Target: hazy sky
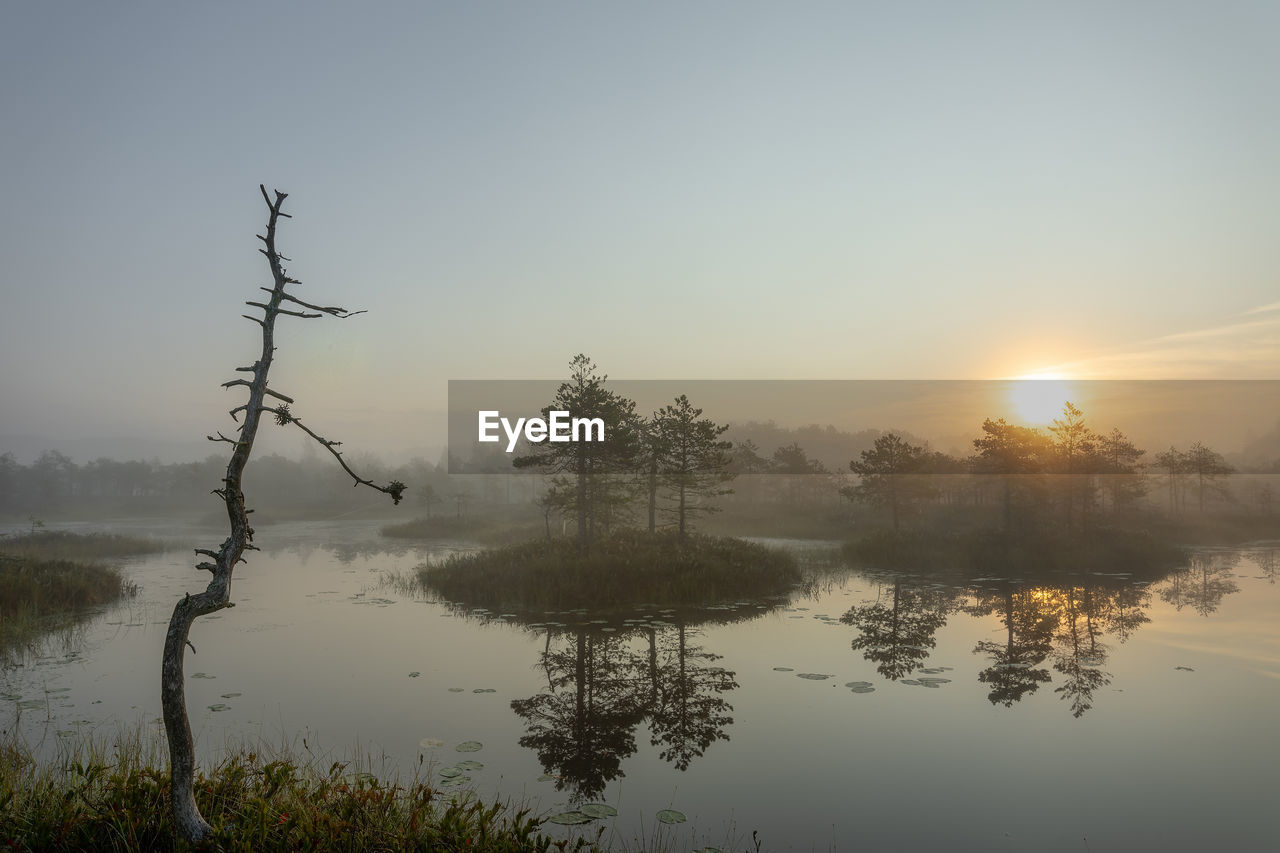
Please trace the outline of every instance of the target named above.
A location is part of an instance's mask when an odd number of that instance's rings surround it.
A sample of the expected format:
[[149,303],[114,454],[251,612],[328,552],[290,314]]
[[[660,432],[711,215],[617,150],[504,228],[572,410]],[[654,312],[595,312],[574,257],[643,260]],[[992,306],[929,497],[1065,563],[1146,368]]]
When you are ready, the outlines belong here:
[[273,386],[298,398],[297,412],[323,433],[386,453],[438,444],[447,378],[561,377],[572,354],[586,351],[612,376],[631,378],[989,378],[1047,369],[1104,377],[1278,377],[1280,238],[1280,6],[1272,2],[742,3],[7,3],[0,7],[0,104],[3,108],[0,220],[0,436],[139,436],[148,441],[186,441],[223,427],[242,394],[217,387],[254,356],[256,327],[237,316],[269,276],[254,237],[266,217],[258,183],[290,192],[280,243],[305,298],[370,310],[348,321],[284,322]]

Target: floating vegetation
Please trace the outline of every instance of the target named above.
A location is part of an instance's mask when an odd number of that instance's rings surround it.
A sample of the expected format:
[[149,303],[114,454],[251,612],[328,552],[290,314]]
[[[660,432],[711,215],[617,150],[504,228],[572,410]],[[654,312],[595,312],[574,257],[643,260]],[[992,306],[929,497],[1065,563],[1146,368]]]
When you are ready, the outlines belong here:
[[782,667],[774,667],[772,670],[782,672],[791,672],[795,670],[790,667],[780,666]]
[[590,803],[581,806],[579,810],[585,815],[593,819],[617,816],[618,812],[616,808],[602,803]]
[[450,687],[447,692],[456,693],[461,693],[465,692],[465,688],[459,687]]
[[456,751],[461,752],[471,752],[480,751],[483,747],[483,743],[476,741],[466,741],[458,744],[455,748]]
[[1174,668],[1176,670],[1191,672],[1195,671],[1193,668],[1179,665]]
[[673,824],[686,822],[687,816],[682,812],[670,809],[664,809],[657,812],[656,816],[657,820],[665,824]]
[[922,682],[916,679],[905,678],[898,681],[899,684],[914,686],[922,686]]
[[221,698],[225,698],[227,699],[240,697],[243,694],[240,692],[231,692],[227,693],[221,694]]
[[489,688],[475,688],[472,692],[477,694],[486,693],[495,693],[497,689]]
[[231,706],[224,703],[216,703],[208,706],[208,710],[212,712],[219,712],[229,710]]
[[409,673],[409,677],[411,678],[415,678],[420,677],[420,672],[418,671],[413,671]]
[[419,746],[424,749],[430,749],[437,748],[444,745],[445,741],[435,738],[425,737],[419,741]]
[[547,818],[547,822],[563,825],[576,825],[591,822],[594,818],[580,811],[566,811]]
[[829,674],[807,673],[797,673],[797,677],[810,680],[825,680],[834,676]]
[[217,676],[209,675],[203,672],[195,672],[190,678],[197,679],[213,679]]
[[441,777],[445,779],[451,779],[463,775],[463,771],[457,767],[446,767],[440,769],[438,772]]
[[859,686],[851,687],[851,692],[857,694],[862,694],[875,692],[876,688],[870,684],[864,683]]
[[464,760],[454,765],[459,769],[467,771],[476,771],[484,768],[484,764],[480,762],[472,760]]
[[946,683],[950,683],[951,679],[943,677],[931,676],[927,676],[916,679],[925,686],[938,686]]

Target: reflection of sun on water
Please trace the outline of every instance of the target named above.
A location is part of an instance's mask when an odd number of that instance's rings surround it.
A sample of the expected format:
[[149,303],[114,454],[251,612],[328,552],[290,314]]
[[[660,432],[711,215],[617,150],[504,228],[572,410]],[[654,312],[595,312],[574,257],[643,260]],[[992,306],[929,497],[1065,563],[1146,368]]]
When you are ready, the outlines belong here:
[[1073,392],[1072,383],[1061,374],[1047,373],[1019,375],[1008,387],[1008,402],[1012,407],[1015,419],[1027,425],[1038,426],[1048,425],[1056,418],[1060,418],[1067,401],[1072,399]]

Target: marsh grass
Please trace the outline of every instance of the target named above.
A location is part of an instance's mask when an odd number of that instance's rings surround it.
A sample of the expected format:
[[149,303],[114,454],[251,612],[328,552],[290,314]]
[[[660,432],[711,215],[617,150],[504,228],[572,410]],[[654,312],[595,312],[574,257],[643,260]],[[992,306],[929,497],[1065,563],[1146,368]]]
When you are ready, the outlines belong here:
[[0,553],[0,660],[7,660],[22,648],[31,648],[44,635],[68,628],[91,615],[100,607],[137,594],[137,586],[126,579],[117,568],[94,563],[85,563],[62,559],[46,559]]
[[[197,776],[194,792],[201,811],[215,830],[211,840],[199,848],[234,851],[319,850],[382,851],[510,851],[599,850],[599,830],[593,840],[582,836],[556,839],[538,831],[544,821],[525,807],[501,802],[485,805],[472,795],[438,791],[421,780],[421,768],[409,780],[382,779],[348,762],[319,760],[284,750],[266,752],[246,746],[230,748],[223,759]],[[0,848],[23,851],[160,851],[191,848],[173,842],[168,803],[168,780],[161,741],[140,731],[121,736],[111,745],[90,739],[64,743],[56,760],[42,765],[13,732],[0,736]]]
[[0,553],[38,560],[62,560],[99,561],[113,558],[162,552],[169,548],[165,542],[153,538],[104,533],[79,533],[67,531],[36,530],[28,533],[0,537]]
[[790,554],[758,544],[725,537],[693,535],[681,540],[676,534],[623,531],[598,540],[584,554],[572,539],[541,540],[465,554],[454,554],[438,564],[417,567],[420,586],[453,602],[497,610],[529,611],[590,607],[593,611],[630,607],[642,602],[663,605],[702,605],[784,594],[800,582],[800,572]]

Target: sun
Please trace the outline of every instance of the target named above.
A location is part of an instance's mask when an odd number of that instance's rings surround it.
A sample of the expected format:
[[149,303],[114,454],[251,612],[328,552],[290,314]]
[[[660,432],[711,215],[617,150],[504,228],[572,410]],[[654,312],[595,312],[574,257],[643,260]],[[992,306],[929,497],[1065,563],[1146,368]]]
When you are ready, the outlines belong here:
[[1016,419],[1026,425],[1035,426],[1045,426],[1061,416],[1065,405],[1072,398],[1074,391],[1071,381],[1063,374],[1047,372],[1022,374],[1008,383],[1006,393]]

